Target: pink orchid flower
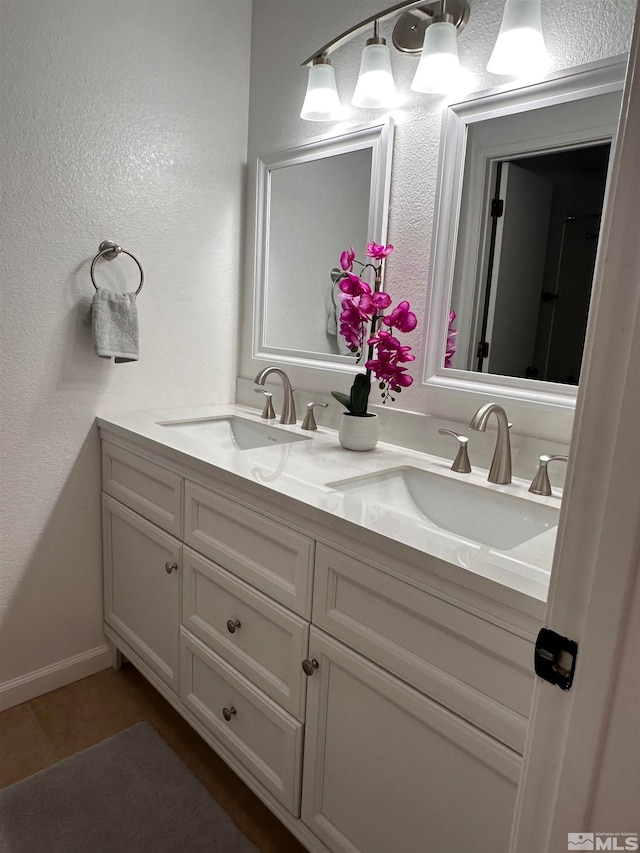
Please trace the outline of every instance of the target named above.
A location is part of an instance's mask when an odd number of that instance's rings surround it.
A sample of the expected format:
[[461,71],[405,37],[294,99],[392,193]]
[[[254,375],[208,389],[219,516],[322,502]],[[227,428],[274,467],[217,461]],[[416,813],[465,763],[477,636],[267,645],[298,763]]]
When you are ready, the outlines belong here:
[[398,351],[401,347],[400,341],[389,331],[381,329],[369,339],[369,344],[374,344],[385,351],[392,352]]
[[350,325],[346,324],[341,324],[340,329],[340,333],[344,338],[352,352],[356,352],[360,350],[362,342],[362,336],[357,329]]
[[[383,403],[396,400],[394,395],[414,383],[406,365],[416,360],[409,346],[402,345],[394,334],[413,331],[417,325],[416,315],[412,312],[408,301],[402,302],[392,311],[392,298],[382,289],[382,277],[383,261],[393,250],[393,245],[384,245],[369,243],[366,248],[366,255],[378,263],[370,262],[360,266],[373,269],[375,274],[375,285],[370,285],[353,272],[353,267],[357,260],[352,246],[342,252],[340,258],[340,266],[343,271],[343,278],[339,284],[342,303],[339,321],[340,331],[350,350],[360,358],[366,345],[368,349],[365,363],[366,373],[357,375],[349,396],[342,393],[332,392],[351,415],[363,417],[367,415],[367,404],[372,378],[377,379]],[[389,315],[383,315],[389,309]]]
[[358,316],[364,321],[370,321],[375,311],[374,294],[368,293],[364,293],[354,297],[344,296],[342,302],[343,307],[357,312]]
[[411,347],[402,344],[389,332],[381,329],[378,334],[369,338],[368,345],[376,345],[379,357],[384,358],[395,363],[405,363],[415,361],[415,356],[411,354]]
[[390,306],[392,301],[390,295],[384,292],[377,292],[372,294],[373,302],[376,310],[384,310]]
[[410,354],[410,347],[404,346],[388,331],[380,330],[377,334],[369,338],[368,344],[376,347],[376,358],[367,360],[365,367],[373,373],[376,378],[385,383],[396,392],[412,384],[413,380],[406,372],[407,368],[402,364],[415,360],[415,356]]
[[353,267],[353,263],[355,259],[355,251],[351,245],[348,250],[344,250],[341,254],[340,259],[340,265],[344,271],[352,271]]
[[380,292],[374,293],[366,293],[361,295],[359,304],[360,310],[366,313],[371,317],[378,311],[387,308],[391,303],[391,298],[388,294]]
[[381,328],[376,334],[370,337],[367,341],[368,345],[375,345],[379,351],[388,352],[395,350],[401,346],[399,341],[393,337],[392,333]]
[[369,314],[360,308],[359,300],[345,299],[343,305],[343,309],[340,315],[340,320],[341,324],[348,325],[359,328],[363,322],[369,320]]
[[339,284],[340,290],[350,296],[358,296],[371,293],[370,286],[353,273],[347,272],[346,277],[341,280]]
[[392,389],[397,390],[403,387],[409,387],[413,381],[412,377],[406,373],[407,368],[396,364],[383,358],[378,358],[367,361],[365,367],[373,372],[375,377],[380,380],[389,384]]
[[[395,377],[394,388],[396,391],[403,387],[405,388],[410,386],[413,382],[413,377],[406,373],[397,373]],[[406,368],[400,368],[398,370],[406,371]]]
[[403,332],[409,332],[414,330],[417,325],[417,317],[410,309],[410,303],[407,301],[402,301],[396,307],[389,316],[382,318],[382,322],[389,327],[394,327]]
[[392,252],[394,247],[391,243],[386,246],[372,242],[367,245],[365,254],[368,256],[378,260],[382,260]]

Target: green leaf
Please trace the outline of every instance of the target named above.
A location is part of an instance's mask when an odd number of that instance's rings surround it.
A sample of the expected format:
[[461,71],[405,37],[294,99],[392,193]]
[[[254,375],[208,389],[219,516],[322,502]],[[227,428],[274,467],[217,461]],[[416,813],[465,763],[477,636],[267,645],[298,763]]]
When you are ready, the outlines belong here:
[[351,413],[353,414],[350,396],[341,392],[332,391],[332,396],[343,406]]
[[351,404],[350,409],[351,413],[357,416],[363,416],[367,414],[367,407],[370,390],[370,377],[366,374],[359,374],[355,377],[351,392],[350,400]]

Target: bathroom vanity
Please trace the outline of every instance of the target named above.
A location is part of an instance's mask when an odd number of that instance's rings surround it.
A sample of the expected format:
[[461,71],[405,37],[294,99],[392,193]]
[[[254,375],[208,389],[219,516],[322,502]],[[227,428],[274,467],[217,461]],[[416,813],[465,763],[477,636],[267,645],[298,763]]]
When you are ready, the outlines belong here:
[[[311,851],[341,853],[422,853],[426,849],[470,853],[506,851],[520,771],[533,681],[533,648],[543,615],[559,499],[528,496],[525,483],[497,487],[486,484],[486,473],[452,474],[449,461],[384,445],[370,454],[342,451],[331,429],[306,434],[297,426],[266,425],[252,411],[234,407],[204,407],[195,411],[142,413],[97,419],[103,444],[104,631],[109,638]],[[526,512],[542,509],[542,527],[508,550],[437,527],[414,512],[406,492],[406,469],[425,472],[446,490],[471,489],[471,513],[476,494],[505,496]]]

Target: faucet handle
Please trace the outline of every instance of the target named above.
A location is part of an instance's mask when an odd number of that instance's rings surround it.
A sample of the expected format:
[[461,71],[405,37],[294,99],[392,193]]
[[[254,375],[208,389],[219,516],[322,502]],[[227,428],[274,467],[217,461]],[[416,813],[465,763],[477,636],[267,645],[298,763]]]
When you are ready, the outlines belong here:
[[456,439],[459,443],[458,452],[451,466],[451,470],[460,473],[470,473],[472,469],[469,460],[467,447],[469,439],[465,435],[460,435],[451,430],[445,429],[438,429],[440,435],[450,435]]
[[307,404],[307,409],[304,420],[301,427],[302,430],[317,431],[317,426],[313,409],[317,407],[327,408],[329,404],[325,402],[311,402]]
[[254,389],[256,393],[262,393],[265,397],[265,402],[263,410],[260,417],[263,419],[275,419],[276,415],[272,402],[272,393],[267,391],[260,388]]
[[568,456],[564,455],[548,455],[544,454],[539,457],[539,466],[536,474],[528,490],[531,493],[544,496],[551,496],[552,492],[547,469],[547,466],[550,461],[559,461],[568,462]]

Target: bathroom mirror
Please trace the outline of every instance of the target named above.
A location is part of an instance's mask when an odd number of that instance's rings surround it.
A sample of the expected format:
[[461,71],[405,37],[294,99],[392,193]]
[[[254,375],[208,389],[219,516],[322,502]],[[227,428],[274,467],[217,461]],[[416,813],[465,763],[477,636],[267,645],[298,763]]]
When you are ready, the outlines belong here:
[[363,257],[367,242],[386,243],[386,235],[393,133],[391,119],[350,129],[342,134],[318,138],[296,147],[259,158],[257,179],[256,254],[254,297],[254,358],[309,366],[330,364],[336,369],[350,371],[356,368],[354,356],[348,352],[339,333],[340,299],[336,271],[342,250],[353,245],[358,257]]
[[[554,74],[539,83],[481,93],[446,108],[444,116],[430,281],[424,383],[568,406],[575,405],[610,150],[617,128],[626,64],[620,57]],[[450,311],[455,312],[455,352],[447,345]]]

